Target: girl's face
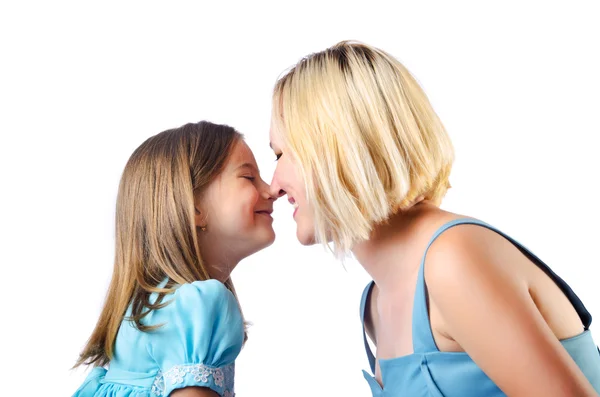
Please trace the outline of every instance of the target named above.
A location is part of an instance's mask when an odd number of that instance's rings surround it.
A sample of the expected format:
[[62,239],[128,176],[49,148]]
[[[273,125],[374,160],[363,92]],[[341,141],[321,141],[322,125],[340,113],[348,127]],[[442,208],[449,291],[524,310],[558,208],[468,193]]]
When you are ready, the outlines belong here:
[[272,222],[273,203],[277,198],[269,193],[269,186],[261,178],[253,153],[244,141],[241,140],[235,143],[223,169],[220,174],[208,187],[202,194],[195,197],[196,214],[195,218],[196,226],[200,228],[198,233],[202,253],[209,266],[219,264],[213,262],[234,263],[272,244],[275,238]]
[[270,136],[271,146],[277,158],[277,165],[273,177],[271,185],[271,196],[278,197],[284,195],[288,195],[288,200],[295,208],[293,215],[295,221],[297,225],[296,236],[300,243],[304,245],[310,245],[315,243],[315,231],[313,210],[309,204],[307,199],[304,179],[301,174],[299,168],[290,154],[286,152],[285,144],[271,131]]

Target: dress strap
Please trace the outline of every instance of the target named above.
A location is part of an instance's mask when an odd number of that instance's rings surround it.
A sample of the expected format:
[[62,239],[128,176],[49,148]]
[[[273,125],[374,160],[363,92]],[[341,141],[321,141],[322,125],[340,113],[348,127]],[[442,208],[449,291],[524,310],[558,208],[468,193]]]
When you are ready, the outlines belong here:
[[374,285],[374,281],[371,281],[366,287],[363,292],[360,305],[360,315],[363,335],[363,339],[365,348],[369,362],[372,373],[375,373],[375,357],[372,352],[368,343],[365,329],[365,325],[364,321],[366,308],[368,304],[370,298],[370,294]]
[[428,244],[422,259],[418,275],[413,310],[413,322],[412,326],[413,338],[413,350],[420,353],[438,351],[431,328],[427,301],[428,297],[426,284],[424,278],[424,268],[426,256],[430,246],[442,233],[452,227],[463,224],[479,225],[498,233],[509,241],[534,263],[546,273],[557,285],[569,300],[577,312],[586,331],[591,325],[592,317],[585,307],[580,299],[573,291],[568,284],[552,271],[547,265],[524,246],[518,242],[497,229],[484,222],[470,218],[461,218],[449,222],[440,227],[435,233]]

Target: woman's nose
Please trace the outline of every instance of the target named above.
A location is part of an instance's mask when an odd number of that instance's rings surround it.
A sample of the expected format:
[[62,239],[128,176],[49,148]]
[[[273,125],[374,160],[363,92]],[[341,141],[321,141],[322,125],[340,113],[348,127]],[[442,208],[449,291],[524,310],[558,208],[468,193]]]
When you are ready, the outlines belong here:
[[277,182],[275,178],[273,178],[269,191],[270,195],[276,199],[281,197],[285,195],[286,193]]
[[260,183],[259,191],[262,198],[265,199],[275,201],[280,197],[270,185],[265,181],[261,178]]

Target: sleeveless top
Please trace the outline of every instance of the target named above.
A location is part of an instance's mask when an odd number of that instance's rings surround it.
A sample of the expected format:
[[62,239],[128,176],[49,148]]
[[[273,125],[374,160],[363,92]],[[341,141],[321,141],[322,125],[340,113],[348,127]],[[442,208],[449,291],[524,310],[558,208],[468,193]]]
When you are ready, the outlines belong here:
[[[499,234],[508,240],[540,268],[559,286],[576,310],[584,326],[584,331],[579,335],[560,341],[598,393],[600,393],[600,353],[592,338],[589,328],[592,319],[590,314],[569,286],[546,265],[526,248],[508,236],[489,225],[478,220],[462,218],[448,222],[437,230],[427,246],[419,269],[412,316],[413,353],[396,358],[379,360],[383,386],[382,388],[375,378],[363,370],[363,374],[369,385],[373,396],[450,397],[497,397],[505,395],[465,352],[442,352],[438,350],[430,326],[424,272],[425,257],[430,246],[442,232],[454,226],[464,224],[480,225]],[[366,286],[362,296],[360,309],[364,343],[372,373],[375,373],[376,360],[368,345],[364,327],[365,309],[374,281]]]
[[[180,285],[173,294],[165,296],[163,301],[169,304],[148,314],[142,321],[147,325],[163,325],[158,329],[147,332],[139,331],[129,319],[122,320],[115,343],[114,356],[107,368],[95,367],[72,397],[153,397],[168,396],[176,389],[193,386],[209,388],[222,397],[234,397],[234,362],[241,350],[244,338],[244,325],[236,299],[223,283],[213,279]],[[152,294],[151,300],[155,302],[158,294]],[[158,287],[164,287],[168,280],[164,280]],[[131,315],[130,308],[126,315]]]

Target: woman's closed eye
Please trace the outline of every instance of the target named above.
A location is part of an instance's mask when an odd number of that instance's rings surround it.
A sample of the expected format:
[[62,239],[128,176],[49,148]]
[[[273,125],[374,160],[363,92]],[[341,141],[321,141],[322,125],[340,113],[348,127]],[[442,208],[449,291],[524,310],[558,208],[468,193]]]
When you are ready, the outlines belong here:
[[276,154],[276,158],[275,161],[277,161],[281,158],[282,154],[283,153],[278,153],[280,154]]

